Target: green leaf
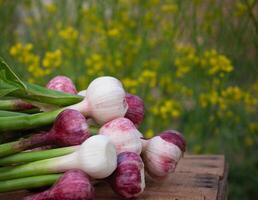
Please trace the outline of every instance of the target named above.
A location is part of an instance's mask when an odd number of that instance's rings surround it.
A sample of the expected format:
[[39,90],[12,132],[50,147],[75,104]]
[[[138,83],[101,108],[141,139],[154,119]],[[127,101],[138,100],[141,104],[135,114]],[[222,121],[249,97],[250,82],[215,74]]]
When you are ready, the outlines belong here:
[[25,89],[27,89],[26,85],[22,82],[20,78],[15,74],[9,66],[3,59],[3,58],[0,57],[0,78],[3,80],[12,84],[16,84],[21,87]]
[[0,97],[8,95],[13,97],[36,101],[41,103],[54,104],[52,105],[62,106],[66,106],[74,104],[79,102],[84,98],[78,95],[74,95],[58,91],[51,90],[41,86],[24,82],[15,74],[5,61],[1,58],[0,59]]

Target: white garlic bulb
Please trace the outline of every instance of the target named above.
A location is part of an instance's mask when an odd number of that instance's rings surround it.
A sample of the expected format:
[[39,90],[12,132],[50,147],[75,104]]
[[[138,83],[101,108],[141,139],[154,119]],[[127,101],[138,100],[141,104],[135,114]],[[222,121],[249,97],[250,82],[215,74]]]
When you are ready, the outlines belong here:
[[109,121],[119,117],[123,117],[127,111],[128,107],[128,106],[125,99],[125,92],[120,81],[117,79],[112,77],[106,76],[102,77],[100,77],[92,81],[89,86],[86,92],[86,97],[88,104],[91,117],[93,117],[99,124],[103,124]]
[[117,153],[118,154],[122,152],[133,152],[139,154],[141,153],[142,149],[142,145],[141,140],[142,134],[138,131],[134,125],[130,120],[126,118],[121,117],[116,119],[115,119],[105,124],[100,128],[99,133],[99,134],[108,136],[114,145],[115,145]]

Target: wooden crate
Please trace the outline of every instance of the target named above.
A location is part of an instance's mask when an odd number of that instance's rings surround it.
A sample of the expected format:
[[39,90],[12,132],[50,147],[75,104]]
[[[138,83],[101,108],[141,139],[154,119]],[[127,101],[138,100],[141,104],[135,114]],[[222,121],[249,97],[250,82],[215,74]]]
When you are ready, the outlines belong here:
[[[146,183],[146,188],[144,192],[141,196],[136,199],[141,200],[219,200],[226,199],[227,195],[227,181],[228,167],[225,162],[225,159],[223,155],[185,155],[178,165],[175,173],[170,176],[166,181],[162,182],[154,182],[147,178]],[[96,200],[112,200],[121,199],[111,190],[107,184],[103,183],[96,184]],[[18,200],[29,194],[28,192],[24,191],[17,191],[19,192],[4,193],[0,194],[0,200]]]

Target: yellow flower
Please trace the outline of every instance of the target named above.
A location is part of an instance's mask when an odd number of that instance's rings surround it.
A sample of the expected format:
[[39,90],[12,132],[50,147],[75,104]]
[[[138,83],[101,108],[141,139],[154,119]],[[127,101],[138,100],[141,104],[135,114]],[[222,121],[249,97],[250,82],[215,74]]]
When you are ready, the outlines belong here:
[[144,135],[146,139],[147,138],[148,139],[153,137],[154,135],[154,131],[152,129],[148,129]]
[[74,41],[78,38],[79,34],[79,32],[74,28],[70,26],[68,27],[67,27],[64,29],[59,31],[59,33],[58,33],[61,38],[68,41]]
[[207,107],[209,102],[206,94],[201,94],[200,93],[199,100],[201,107],[206,108]]
[[149,70],[145,69],[147,70],[143,70],[141,75],[140,75],[138,80],[139,82],[139,84],[146,84],[150,86],[151,87],[155,87],[157,83],[157,73],[155,71]]
[[120,33],[119,29],[115,28],[108,30],[107,35],[111,37],[115,37],[119,36]]
[[180,78],[182,77],[190,71],[190,67],[188,66],[184,66],[182,65],[178,67],[176,71],[176,75],[179,79]]
[[170,100],[166,100],[161,106],[159,111],[162,118],[165,119],[172,117],[175,118],[179,117],[181,114],[181,106],[175,101],[171,99]]
[[202,58],[201,59],[200,63],[203,68],[207,69],[208,74],[212,76],[218,74],[222,77],[224,76],[224,73],[228,73],[234,70],[230,60],[225,56],[218,53],[216,50],[212,49],[213,50],[205,51]]
[[55,68],[60,67],[60,66],[62,62],[62,54],[60,49],[58,49],[54,51],[50,51],[46,52],[44,57],[42,63],[45,68]]
[[248,8],[247,7],[244,3],[238,2],[235,4],[235,13],[234,11],[235,16],[238,16],[239,17],[243,15],[247,12]]
[[124,78],[123,80],[122,78],[122,82],[125,88],[132,93],[136,93],[134,92],[138,84],[138,81],[135,79],[128,78]]
[[242,98],[243,97],[243,93],[239,87],[235,86],[229,86],[229,87],[225,89],[220,93],[222,93],[222,97],[226,98],[231,99],[234,101],[235,101],[239,102]]
[[45,7],[48,12],[52,14],[56,12],[57,10],[57,8],[55,4],[53,3],[48,3],[44,5],[46,6]]
[[23,47],[21,43],[18,43],[14,45],[10,48],[10,53],[12,56],[16,56],[17,54],[21,52]]
[[175,4],[165,4],[161,6],[161,10],[162,12],[171,13],[176,13],[178,10],[178,6]]
[[249,124],[248,127],[251,133],[256,133],[257,135],[258,131],[258,123],[253,123],[253,122]]
[[85,59],[85,63],[87,67],[87,71],[88,75],[93,76],[97,76],[95,75],[101,76],[99,75],[104,75],[103,71],[104,65],[104,59],[102,55],[97,53],[93,53],[93,54],[89,56],[89,57]]
[[188,45],[178,44],[176,47],[177,56],[174,63],[176,68],[176,77],[181,78],[183,77],[190,72],[194,65],[198,64],[199,60],[198,55],[197,57],[195,49],[192,46]]

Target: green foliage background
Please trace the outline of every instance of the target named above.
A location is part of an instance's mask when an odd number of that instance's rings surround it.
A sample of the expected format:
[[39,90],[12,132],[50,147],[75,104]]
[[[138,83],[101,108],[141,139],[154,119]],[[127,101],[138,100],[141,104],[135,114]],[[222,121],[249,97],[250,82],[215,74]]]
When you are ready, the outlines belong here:
[[146,104],[146,119],[140,130],[145,133],[146,137],[150,137],[164,129],[173,128],[183,132],[188,142],[188,152],[198,154],[225,154],[230,169],[229,178],[229,199],[258,199],[258,161],[257,157],[258,131],[258,117],[257,113],[258,97],[258,64],[257,60],[258,36],[257,1],[253,0],[195,0],[191,1],[171,0],[118,0],[94,1],[70,0],[50,1],[28,0],[20,1],[16,0],[8,1],[0,0],[0,55],[6,59],[24,79],[44,85],[53,75],[62,74],[71,77],[79,90],[86,88],[89,82],[98,76],[105,75],[115,76],[121,80],[128,91],[142,97]]

